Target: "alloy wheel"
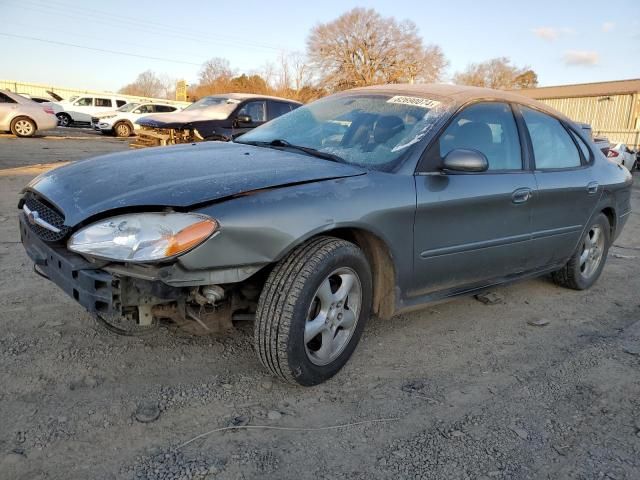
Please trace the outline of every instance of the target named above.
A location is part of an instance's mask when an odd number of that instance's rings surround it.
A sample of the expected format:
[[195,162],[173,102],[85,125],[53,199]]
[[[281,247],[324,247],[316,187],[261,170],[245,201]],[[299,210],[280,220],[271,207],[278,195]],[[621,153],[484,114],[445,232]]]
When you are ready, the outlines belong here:
[[310,305],[304,331],[304,340],[307,356],[312,363],[320,366],[329,364],[339,356],[348,344],[356,328],[362,304],[362,287],[361,282],[356,272],[350,268],[344,267],[336,270],[326,277],[317,290]]
[[597,271],[603,256],[605,244],[605,238],[600,225],[593,225],[590,229],[583,242],[581,255],[579,260],[580,264],[580,273],[585,278],[589,278]]

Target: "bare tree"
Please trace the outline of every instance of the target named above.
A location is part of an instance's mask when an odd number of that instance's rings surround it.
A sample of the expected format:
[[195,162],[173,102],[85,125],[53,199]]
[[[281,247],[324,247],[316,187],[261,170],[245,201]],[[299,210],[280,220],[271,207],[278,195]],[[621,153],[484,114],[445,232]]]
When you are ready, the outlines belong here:
[[204,86],[214,84],[221,81],[226,81],[233,77],[234,73],[231,68],[228,60],[220,57],[215,57],[203,63],[199,75],[199,85]]
[[499,57],[479,63],[473,63],[467,66],[465,71],[456,73],[453,78],[453,82],[457,84],[477,86],[498,89],[529,88],[537,86],[537,76],[535,72],[528,67],[519,68],[511,64],[510,59],[506,57]]
[[447,62],[439,46],[433,45],[425,45],[414,23],[407,20],[399,22],[393,18],[384,18],[373,9],[355,8],[331,22],[316,25],[312,30],[307,41],[307,55],[322,85],[332,90],[339,90],[353,87],[385,83],[416,82],[431,82],[440,79]]
[[161,78],[151,70],[148,70],[139,74],[135,81],[121,88],[118,92],[125,94],[143,96],[147,97],[166,98],[167,90],[167,85],[166,80]]

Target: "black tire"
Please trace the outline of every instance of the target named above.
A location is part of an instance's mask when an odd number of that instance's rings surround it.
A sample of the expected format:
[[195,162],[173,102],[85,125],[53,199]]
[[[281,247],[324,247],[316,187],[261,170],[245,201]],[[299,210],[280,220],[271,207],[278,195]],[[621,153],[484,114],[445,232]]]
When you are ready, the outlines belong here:
[[132,131],[132,129],[128,123],[126,122],[119,122],[113,126],[113,130],[112,131],[114,136],[121,138],[127,138],[131,135]]
[[[599,213],[592,221],[583,237],[581,239],[576,250],[566,265],[558,271],[552,273],[552,278],[558,285],[577,290],[584,290],[590,288],[599,278],[606,262],[610,241],[611,232],[609,220],[603,213]],[[581,257],[585,252],[585,243],[595,229],[599,228],[604,238],[602,249],[598,263],[592,272],[585,271],[583,263],[581,261]]]
[[[317,237],[298,247],[278,263],[268,277],[259,300],[254,329],[254,343],[259,359],[266,369],[287,382],[308,386],[319,384],[334,376],[346,363],[355,349],[370,313],[372,290],[371,270],[364,254],[355,244],[332,237]],[[308,347],[311,342],[304,342],[305,328],[313,304],[316,300],[320,285],[330,278],[332,273],[342,269],[355,273],[361,287],[359,291],[360,305],[352,332],[336,355],[329,363],[318,365],[311,360]],[[351,302],[350,295],[344,302],[344,309]]]
[[37,131],[37,127],[35,122],[31,118],[24,116],[20,116],[15,118],[11,121],[10,128],[11,133],[16,136],[24,138],[29,137],[33,137]]
[[71,126],[72,122],[72,119],[70,115],[66,113],[58,113],[56,115],[58,119],[58,125],[60,126],[67,127]]

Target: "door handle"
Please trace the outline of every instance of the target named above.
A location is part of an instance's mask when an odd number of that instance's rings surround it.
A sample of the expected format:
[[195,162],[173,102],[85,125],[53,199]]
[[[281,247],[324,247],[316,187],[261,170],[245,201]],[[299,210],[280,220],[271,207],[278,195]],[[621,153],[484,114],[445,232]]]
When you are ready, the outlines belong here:
[[511,197],[513,203],[518,204],[524,203],[528,201],[531,197],[532,191],[530,188],[519,188],[513,192]]
[[587,185],[587,190],[588,194],[593,194],[597,193],[599,187],[599,183],[595,181],[591,182]]

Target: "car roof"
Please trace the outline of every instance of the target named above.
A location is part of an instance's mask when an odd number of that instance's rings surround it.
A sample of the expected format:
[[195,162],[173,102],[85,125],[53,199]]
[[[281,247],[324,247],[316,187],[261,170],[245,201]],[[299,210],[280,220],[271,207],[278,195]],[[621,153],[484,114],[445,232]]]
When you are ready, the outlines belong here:
[[37,103],[32,100],[19,94],[4,89],[0,89],[0,93],[2,93],[8,96],[12,99],[18,103],[22,104],[26,104]]
[[280,97],[266,95],[246,93],[225,93],[223,94],[219,94],[209,95],[209,97],[218,97],[229,98],[238,100],[253,99],[263,99],[281,101],[290,103],[301,104],[300,102],[293,100]]
[[480,87],[448,84],[402,84],[380,85],[356,88],[342,93],[374,92],[385,93],[397,95],[413,95],[430,98],[439,99],[447,99],[452,102],[457,106],[473,101],[480,100],[500,100],[528,105],[565,120],[569,120],[566,116],[545,104],[514,92]]

